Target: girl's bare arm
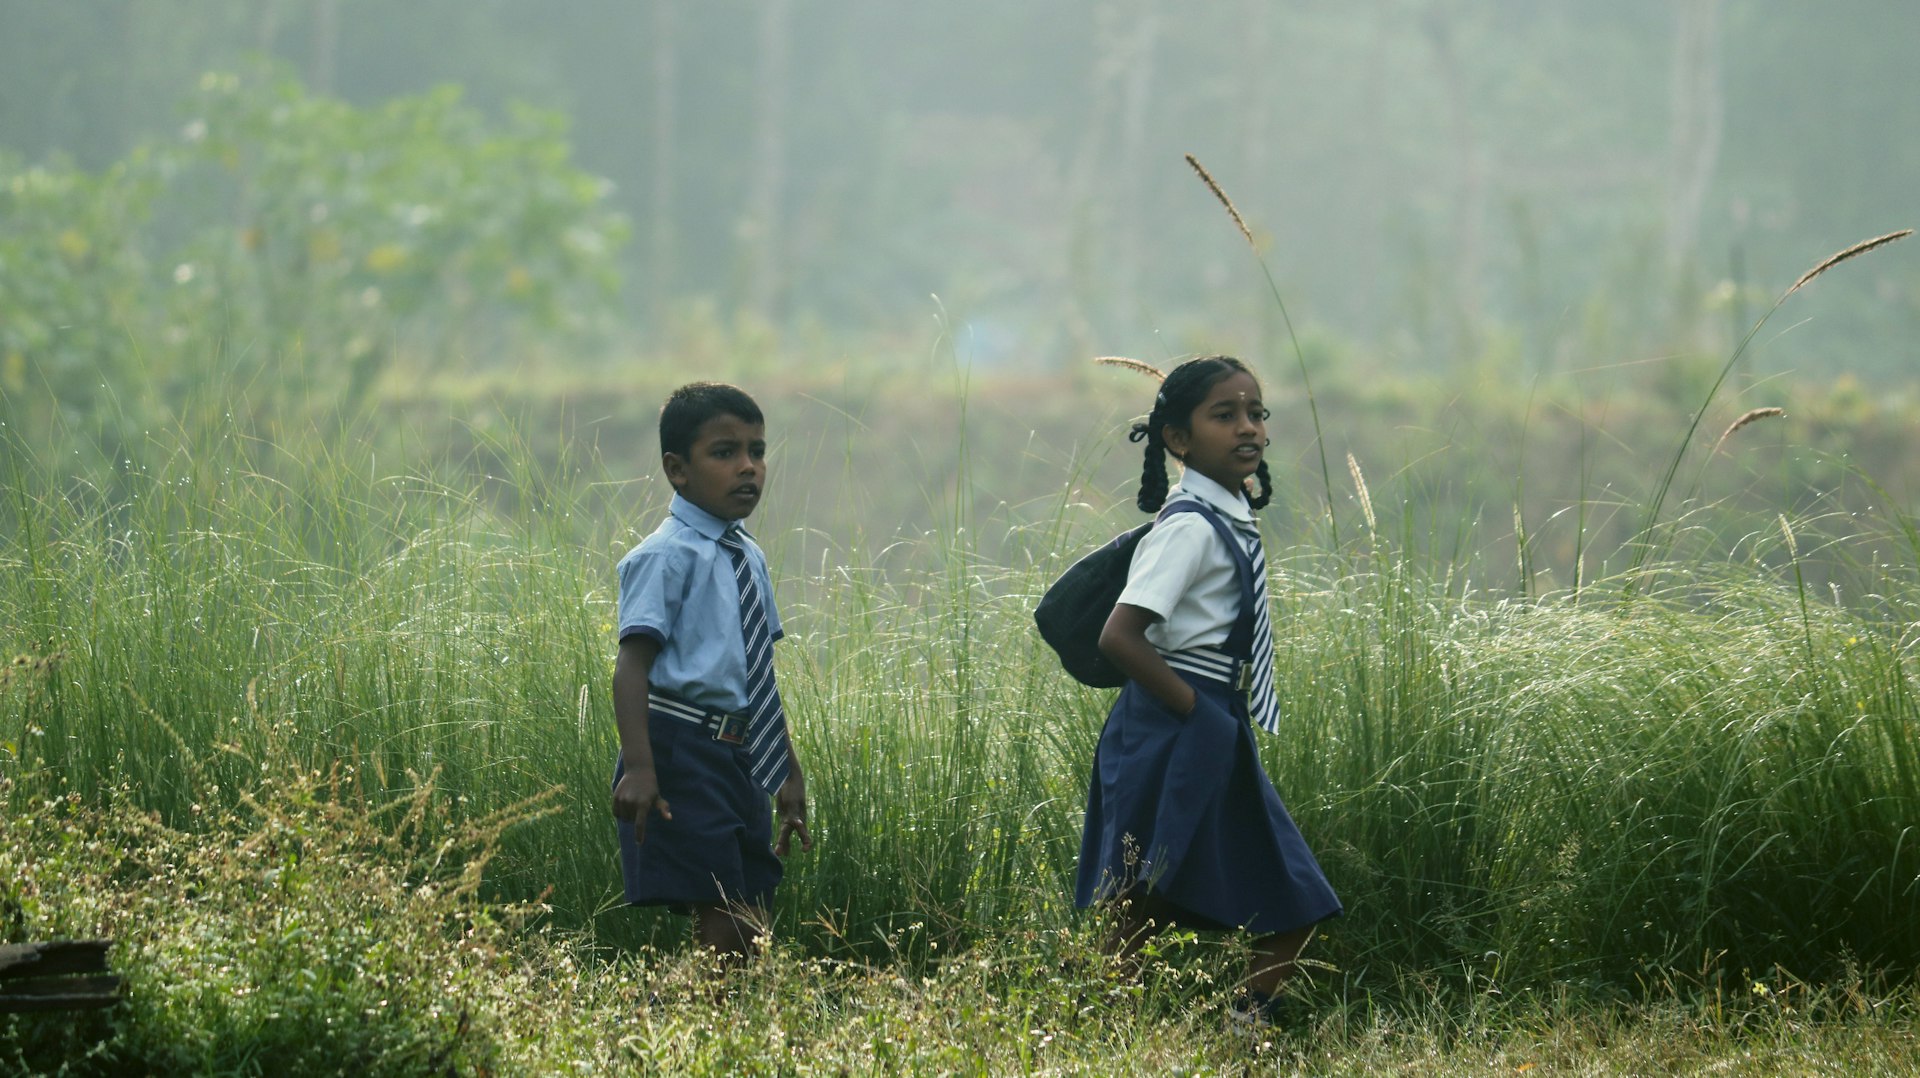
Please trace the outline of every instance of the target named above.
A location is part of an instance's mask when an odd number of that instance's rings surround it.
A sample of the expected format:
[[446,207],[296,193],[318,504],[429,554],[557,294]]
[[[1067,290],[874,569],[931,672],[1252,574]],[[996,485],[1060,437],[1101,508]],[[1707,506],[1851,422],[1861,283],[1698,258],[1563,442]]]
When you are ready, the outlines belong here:
[[1142,607],[1118,603],[1103,627],[1098,643],[1101,653],[1124,673],[1175,714],[1189,715],[1198,701],[1193,688],[1172,669],[1144,635],[1147,628],[1159,619],[1158,615]]

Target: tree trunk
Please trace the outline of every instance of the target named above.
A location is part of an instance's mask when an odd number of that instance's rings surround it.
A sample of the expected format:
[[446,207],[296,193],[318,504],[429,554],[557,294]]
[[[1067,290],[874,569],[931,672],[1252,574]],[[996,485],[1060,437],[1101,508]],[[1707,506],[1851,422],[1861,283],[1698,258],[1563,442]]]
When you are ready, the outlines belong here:
[[314,6],[308,80],[313,93],[317,95],[331,95],[334,91],[336,70],[339,22],[338,0],[314,0]]
[[1246,93],[1241,136],[1243,180],[1252,188],[1264,187],[1270,162],[1271,80],[1268,76],[1273,60],[1271,0],[1245,0],[1244,11],[1245,33],[1243,58],[1244,82]]
[[748,307],[763,318],[774,319],[784,286],[784,267],[782,202],[785,183],[785,130],[788,87],[789,16],[790,0],[763,0],[759,45],[760,71],[755,129],[754,159],[745,230],[750,262],[747,295]]
[[[1273,79],[1269,73],[1275,65],[1275,49],[1273,37],[1274,5],[1270,0],[1246,0],[1243,11],[1245,33],[1244,50],[1241,58],[1245,96],[1241,134],[1241,184],[1246,191],[1263,192],[1270,189],[1269,171],[1272,165]],[[1283,344],[1284,327],[1277,305],[1267,301],[1264,293],[1256,292],[1254,324],[1259,355],[1266,360],[1268,370]]]
[[1091,36],[1093,57],[1086,86],[1087,106],[1078,128],[1079,136],[1067,174],[1067,201],[1072,218],[1064,256],[1069,284],[1068,310],[1064,318],[1074,353],[1097,354],[1102,336],[1101,321],[1102,298],[1108,291],[1096,272],[1098,240],[1111,232],[1103,218],[1105,207],[1098,193],[1104,171],[1105,135],[1113,109],[1112,83],[1117,79],[1121,61],[1115,54],[1113,25],[1119,20],[1108,0],[1096,5]]
[[280,4],[278,0],[261,0],[255,14],[254,28],[255,34],[255,49],[264,54],[271,55],[278,36]]
[[651,0],[651,43],[653,99],[650,160],[652,176],[649,207],[650,227],[647,307],[656,326],[664,318],[675,283],[674,276],[676,238],[675,203],[675,170],[677,166],[677,57],[677,38],[674,0]]
[[1697,246],[1707,186],[1716,167],[1723,132],[1724,106],[1721,90],[1718,20],[1719,0],[1687,0],[1675,7],[1675,44],[1672,63],[1667,230],[1667,252],[1669,267],[1677,270]]
[[1483,242],[1488,180],[1485,154],[1473,126],[1473,115],[1445,9],[1437,7],[1426,12],[1424,29],[1433,52],[1448,109],[1457,165],[1455,193],[1455,253],[1452,277],[1457,324],[1456,347],[1465,353],[1475,350],[1482,309]]
[[1125,58],[1118,170],[1118,196],[1113,287],[1125,316],[1131,319],[1139,308],[1142,249],[1141,237],[1146,217],[1145,177],[1155,171],[1146,154],[1148,121],[1152,102],[1154,62],[1160,28],[1156,0],[1140,0],[1122,49]]

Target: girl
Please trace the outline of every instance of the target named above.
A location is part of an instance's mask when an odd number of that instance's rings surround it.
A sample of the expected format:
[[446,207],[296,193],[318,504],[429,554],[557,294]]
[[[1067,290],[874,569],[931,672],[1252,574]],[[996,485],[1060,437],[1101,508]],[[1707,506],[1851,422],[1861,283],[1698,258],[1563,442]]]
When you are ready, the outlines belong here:
[[[1259,762],[1249,720],[1274,733],[1278,728],[1263,551],[1253,512],[1269,502],[1272,488],[1263,452],[1268,441],[1259,385],[1245,365],[1230,356],[1213,356],[1185,362],[1165,377],[1148,419],[1132,428],[1130,440],[1146,442],[1138,505],[1145,512],[1168,510],[1141,541],[1132,560],[1127,584],[1100,635],[1100,651],[1128,676],[1097,743],[1076,890],[1077,906],[1113,903],[1117,916],[1106,949],[1130,961],[1153,932],[1171,922],[1198,928],[1237,928],[1256,934],[1239,1012],[1259,1022],[1275,1019],[1274,997],[1317,923],[1343,910]],[[1184,467],[1180,486],[1168,492],[1165,462],[1169,454]],[[1256,476],[1260,492],[1249,499],[1245,483]]]

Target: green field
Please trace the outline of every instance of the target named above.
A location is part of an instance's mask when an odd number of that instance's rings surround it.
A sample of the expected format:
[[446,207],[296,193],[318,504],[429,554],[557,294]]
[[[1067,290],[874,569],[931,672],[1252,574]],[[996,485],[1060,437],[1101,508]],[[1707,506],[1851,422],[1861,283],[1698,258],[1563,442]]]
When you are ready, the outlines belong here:
[[[1174,937],[1141,983],[1121,979],[1097,954],[1098,924],[1068,902],[1085,776],[1107,697],[1066,680],[1029,627],[1032,598],[1064,561],[1127,520],[1129,455],[1106,450],[1135,383],[1086,390],[1108,413],[1071,420],[1018,407],[1031,382],[945,387],[945,410],[892,385],[831,425],[780,422],[831,392],[771,385],[775,495],[755,522],[771,550],[788,630],[779,669],[809,775],[818,848],[793,860],[772,914],[778,943],[764,963],[715,982],[685,952],[682,922],[618,907],[606,784],[615,746],[609,696],[613,560],[662,512],[661,483],[559,423],[383,427],[377,414],[340,429],[270,436],[236,418],[149,437],[117,459],[9,444],[0,612],[10,665],[0,694],[3,920],[11,937],[112,936],[130,1000],[82,1024],[0,1018],[0,1057],[20,1066],[248,1073],[271,1058],[304,1073],[644,1069],[690,1073],[1229,1072],[1251,1053],[1301,1071],[1665,1070],[1727,1065],[1758,1074],[1912,1067],[1920,869],[1920,718],[1907,669],[1920,563],[1903,513],[1793,513],[1695,494],[1633,547],[1583,534],[1589,567],[1521,576],[1499,551],[1417,529],[1419,475],[1345,477],[1332,521],[1304,462],[1269,517],[1285,737],[1263,740],[1268,768],[1349,909],[1315,941],[1294,1027],[1250,1047],[1221,1021],[1239,940]],[[1578,516],[1637,515],[1593,500]]]

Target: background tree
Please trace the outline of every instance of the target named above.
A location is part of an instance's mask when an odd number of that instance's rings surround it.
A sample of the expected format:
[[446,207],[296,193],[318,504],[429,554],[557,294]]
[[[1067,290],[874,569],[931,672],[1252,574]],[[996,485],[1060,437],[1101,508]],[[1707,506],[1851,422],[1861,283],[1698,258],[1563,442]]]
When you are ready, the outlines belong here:
[[[1199,336],[1258,341],[1266,309],[1179,160],[1192,151],[1211,163],[1266,241],[1299,315],[1331,336],[1416,369],[1511,361],[1517,337],[1540,368],[1573,351],[1636,355],[1665,348],[1673,326],[1721,335],[1733,249],[1749,274],[1772,280],[1843,240],[1903,223],[1919,152],[1895,136],[1917,119],[1903,43],[1920,34],[1920,7],[1853,0],[1802,9],[1744,0],[1453,3],[1446,0],[1209,5],[1173,14],[1161,0],[982,1],[962,7],[853,0],[787,7],[737,0],[687,4],[584,0],[557,7],[520,0],[324,0],[28,3],[0,3],[0,145],[33,162],[56,150],[96,171],[183,120],[175,104],[200,73],[262,46],[363,107],[452,81],[475,110],[501,117],[514,100],[571,116],[575,160],[614,183],[608,204],[646,223],[629,277],[635,333],[657,342],[675,331],[667,311],[778,309],[773,329],[803,324],[867,331],[921,324],[931,294],[1027,356],[1062,362],[1146,338],[1175,353]],[[1900,372],[1920,284],[1906,259],[1871,269],[1901,313],[1897,319],[1817,319],[1759,365],[1798,363],[1805,354],[1846,352],[1862,371]]]
[[522,108],[500,124],[465,106],[452,87],[364,109],[307,93],[282,72],[207,76],[179,134],[145,145],[97,174],[60,162],[38,167],[0,159],[0,339],[0,377],[6,419],[21,430],[46,432],[64,416],[92,416],[95,439],[114,445],[114,427],[143,430],[186,396],[185,388],[216,379],[233,395],[228,402],[299,422],[315,409],[354,411],[407,338],[428,366],[480,366],[534,347],[557,347],[605,329],[614,307],[625,221],[605,207],[606,183],[571,166],[560,117]]

